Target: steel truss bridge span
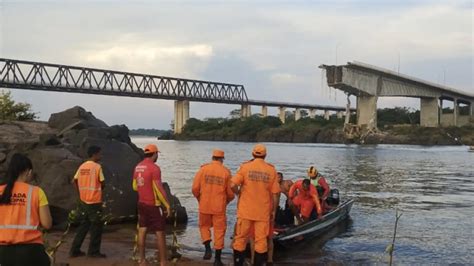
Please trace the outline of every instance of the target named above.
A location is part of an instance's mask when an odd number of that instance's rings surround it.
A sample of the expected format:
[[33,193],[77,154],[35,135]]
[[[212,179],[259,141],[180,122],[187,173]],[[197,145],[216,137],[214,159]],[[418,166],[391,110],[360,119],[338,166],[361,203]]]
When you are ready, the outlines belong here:
[[248,101],[247,95],[243,85],[196,80],[150,75],[83,67],[15,60],[0,58],[0,87],[22,89],[50,91],[108,95],[148,98],[176,100],[182,100],[234,104],[241,104]]

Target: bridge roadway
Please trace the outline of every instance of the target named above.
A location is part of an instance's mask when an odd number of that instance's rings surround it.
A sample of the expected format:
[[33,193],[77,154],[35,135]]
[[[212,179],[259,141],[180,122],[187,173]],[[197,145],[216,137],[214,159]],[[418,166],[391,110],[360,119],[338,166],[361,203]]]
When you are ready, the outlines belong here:
[[342,117],[345,107],[293,103],[269,101],[249,100],[243,85],[208,81],[177,78],[92,68],[18,60],[0,58],[0,87],[4,88],[61,92],[93,94],[119,96],[175,100],[175,111],[174,124],[176,133],[180,133],[189,116],[189,101],[241,105],[241,117],[247,117],[251,115],[251,106],[262,106],[262,116],[267,116],[269,107],[279,107],[279,118],[285,123],[286,108],[295,108],[295,119],[301,118],[301,109],[308,109],[311,117],[316,116],[316,110],[323,110],[325,119],[329,119],[329,111],[337,112],[338,117]]
[[[355,95],[357,98],[357,120],[359,125],[365,125],[370,128],[377,127],[377,101],[378,97],[411,97],[420,98],[420,124],[427,127],[446,126],[461,126],[470,123],[474,123],[474,94],[465,92],[459,90],[420,79],[364,63],[355,61],[356,62],[349,62],[345,65],[323,65],[319,66],[326,71],[326,76],[328,85],[345,92],[349,95]],[[452,113],[445,113],[443,109],[443,101],[452,101],[454,107]]]

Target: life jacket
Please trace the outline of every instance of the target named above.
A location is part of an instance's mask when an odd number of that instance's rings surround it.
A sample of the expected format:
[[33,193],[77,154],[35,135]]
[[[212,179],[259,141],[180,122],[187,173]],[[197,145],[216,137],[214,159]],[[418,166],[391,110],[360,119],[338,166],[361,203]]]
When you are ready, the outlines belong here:
[[[4,204],[0,205],[0,245],[43,243],[42,234],[38,229],[40,223],[39,214],[39,189],[38,187],[21,182],[15,182],[12,192],[11,200],[11,204]],[[0,185],[0,194],[2,194],[5,189],[6,185]]]
[[317,174],[315,179],[310,179],[312,178],[308,177],[309,178],[312,185],[316,187],[316,188],[320,186],[319,183],[319,181],[322,176],[319,173]]
[[77,182],[79,190],[80,196],[80,200],[88,204],[94,204],[102,202],[102,188],[101,183],[99,179],[99,174],[101,170],[101,166],[97,163],[92,161],[87,161],[80,166],[78,170],[78,178]]

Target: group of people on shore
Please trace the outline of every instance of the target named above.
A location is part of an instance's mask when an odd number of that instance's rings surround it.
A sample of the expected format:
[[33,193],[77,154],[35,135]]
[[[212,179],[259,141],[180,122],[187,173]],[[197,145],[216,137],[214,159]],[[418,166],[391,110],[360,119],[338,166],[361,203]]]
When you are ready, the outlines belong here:
[[[235,175],[223,164],[225,158],[223,150],[213,150],[211,162],[203,165],[195,175],[191,191],[198,201],[199,207],[199,226],[202,242],[205,248],[203,259],[208,260],[212,258],[211,239],[211,227],[214,235],[214,265],[223,265],[221,257],[227,225],[226,206],[237,196],[237,220],[235,224],[232,248],[234,252],[234,265],[244,265],[246,247],[251,243],[253,253],[252,260],[254,265],[271,265],[273,257],[272,239],[276,214],[279,206],[281,193],[287,197],[286,204],[292,211],[299,223],[304,223],[314,216],[321,217],[325,209],[330,208],[324,204],[329,191],[327,183],[313,166],[308,171],[308,179],[299,180],[294,183],[290,180],[283,180],[283,174],[277,171],[273,165],[265,161],[267,150],[263,144],[258,144],[253,147],[252,153],[253,159],[241,164]],[[29,184],[32,178],[33,165],[29,158],[21,154],[16,154],[11,157],[4,185],[0,184],[0,255],[0,265],[50,265],[49,258],[45,251],[40,229],[50,229],[53,224],[46,196],[41,188]],[[156,164],[160,151],[156,145],[150,144],[144,147],[144,159],[135,167],[131,185],[138,195],[138,233],[137,244],[139,265],[146,265],[145,246],[147,231],[156,233],[158,251],[161,265],[167,265],[167,254],[165,232],[166,217],[171,214],[170,204],[162,184],[160,167]],[[100,251],[103,224],[102,213],[102,194],[105,178],[100,164],[101,156],[101,147],[91,146],[88,150],[89,159],[79,167],[73,179],[80,198],[78,206],[79,224],[69,252],[70,257],[88,256],[94,258],[106,258]],[[81,250],[82,242],[90,231],[90,240],[87,254]]]

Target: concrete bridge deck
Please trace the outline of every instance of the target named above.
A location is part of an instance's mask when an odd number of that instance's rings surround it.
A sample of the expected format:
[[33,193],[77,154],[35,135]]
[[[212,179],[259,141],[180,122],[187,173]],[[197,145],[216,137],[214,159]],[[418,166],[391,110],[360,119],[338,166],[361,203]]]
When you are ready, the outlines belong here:
[[[366,125],[370,128],[377,127],[376,106],[378,97],[411,97],[420,98],[420,125],[431,127],[441,125],[447,126],[451,125],[458,126],[466,124],[473,119],[474,113],[474,94],[461,91],[456,89],[415,78],[389,70],[364,63],[355,61],[356,62],[349,62],[345,65],[323,65],[319,66],[326,71],[326,75],[328,86],[344,91],[348,94],[357,96],[357,119],[359,125]],[[445,100],[454,102],[453,114],[443,114],[443,101],[447,101]],[[469,114],[460,114],[459,109],[459,105],[466,105],[469,110]]]

